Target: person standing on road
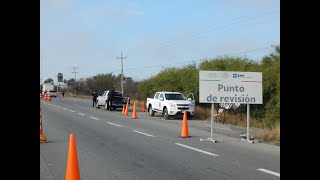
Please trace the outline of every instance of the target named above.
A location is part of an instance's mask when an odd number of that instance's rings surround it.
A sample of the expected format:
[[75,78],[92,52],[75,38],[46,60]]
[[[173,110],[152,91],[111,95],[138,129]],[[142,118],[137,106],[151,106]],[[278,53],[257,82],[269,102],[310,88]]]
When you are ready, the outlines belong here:
[[97,96],[96,92],[93,92],[92,94],[93,106],[94,108],[97,100]]
[[113,108],[112,103],[113,99],[114,101],[114,90],[115,92],[114,88],[110,91],[109,91],[108,95],[107,106],[107,110],[112,111]]
[[63,89],[62,94],[63,98],[65,93]]

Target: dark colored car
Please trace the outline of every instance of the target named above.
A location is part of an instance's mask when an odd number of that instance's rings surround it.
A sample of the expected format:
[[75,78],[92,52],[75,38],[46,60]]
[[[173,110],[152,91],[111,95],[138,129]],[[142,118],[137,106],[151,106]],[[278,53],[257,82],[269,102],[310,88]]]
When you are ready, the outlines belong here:
[[[118,108],[122,108],[124,104],[125,106],[127,102],[125,98],[123,97],[122,92],[118,91],[115,91],[114,94],[114,98],[112,102],[113,108],[113,110],[116,110]],[[108,95],[109,91],[104,91],[103,93],[99,94],[99,96],[97,98],[97,102],[96,107],[99,108],[101,106],[105,106],[105,108],[107,107],[106,104],[108,97]]]

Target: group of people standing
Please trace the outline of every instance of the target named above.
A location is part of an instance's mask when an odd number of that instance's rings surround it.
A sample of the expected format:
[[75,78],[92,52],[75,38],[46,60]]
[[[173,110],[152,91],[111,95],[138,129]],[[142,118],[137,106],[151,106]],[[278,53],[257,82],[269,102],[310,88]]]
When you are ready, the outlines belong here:
[[[113,109],[113,105],[112,105],[114,98],[114,93],[115,89],[113,87],[111,91],[109,91],[107,100],[106,104],[107,102],[106,106],[107,104],[107,110],[112,111]],[[97,96],[96,92],[93,92],[92,94],[93,106],[94,108],[97,102],[97,100],[98,94]]]

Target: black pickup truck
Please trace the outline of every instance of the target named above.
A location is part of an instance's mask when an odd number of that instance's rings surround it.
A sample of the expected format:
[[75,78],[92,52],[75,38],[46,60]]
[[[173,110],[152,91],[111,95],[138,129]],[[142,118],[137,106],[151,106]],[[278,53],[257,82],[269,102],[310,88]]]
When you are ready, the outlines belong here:
[[[113,108],[113,110],[116,110],[117,108],[121,108],[127,103],[126,98],[123,97],[122,92],[118,91],[114,91],[114,98],[112,102]],[[97,103],[96,105],[98,109],[101,106],[105,106],[105,108],[107,107],[106,105],[108,98],[108,93],[111,91],[107,90],[109,91],[104,91],[103,93],[99,94],[99,96],[97,98]]]

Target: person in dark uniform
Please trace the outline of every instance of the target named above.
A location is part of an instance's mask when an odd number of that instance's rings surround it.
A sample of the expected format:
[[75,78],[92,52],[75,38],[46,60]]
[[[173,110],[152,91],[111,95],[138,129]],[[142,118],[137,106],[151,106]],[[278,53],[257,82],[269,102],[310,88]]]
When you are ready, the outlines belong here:
[[110,90],[108,94],[107,105],[107,110],[112,111],[113,109],[112,103],[114,99],[114,90],[115,92],[114,87],[111,91]]
[[92,94],[93,106],[94,108],[97,100],[97,96],[96,92],[93,92]]
[[65,93],[63,89],[62,94],[63,98]]

